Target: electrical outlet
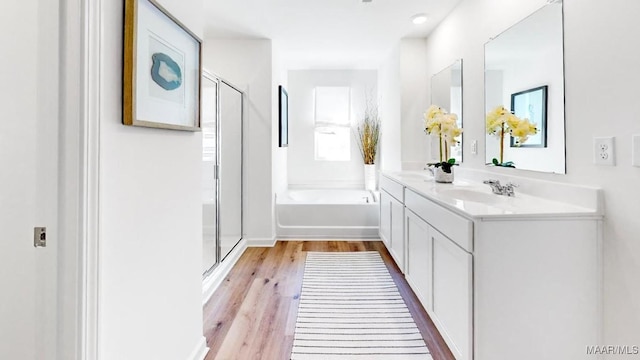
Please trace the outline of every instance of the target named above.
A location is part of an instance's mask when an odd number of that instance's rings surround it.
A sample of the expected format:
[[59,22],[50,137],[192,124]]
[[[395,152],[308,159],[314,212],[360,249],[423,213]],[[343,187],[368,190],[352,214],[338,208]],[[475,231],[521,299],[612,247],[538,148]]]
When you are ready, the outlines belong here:
[[594,163],[597,165],[615,166],[615,156],[614,137],[598,137],[594,139]]
[[473,155],[477,155],[478,153],[478,142],[477,140],[473,140],[471,144],[471,152]]

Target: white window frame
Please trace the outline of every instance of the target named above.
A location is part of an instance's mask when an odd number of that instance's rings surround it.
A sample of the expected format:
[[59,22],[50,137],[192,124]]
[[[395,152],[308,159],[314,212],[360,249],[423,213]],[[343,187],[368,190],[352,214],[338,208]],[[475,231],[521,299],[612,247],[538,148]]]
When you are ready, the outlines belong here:
[[[347,86],[333,86],[329,87],[316,87],[314,90],[314,159],[317,161],[351,161],[351,88]],[[331,141],[329,136],[335,135],[334,144],[326,143]]]

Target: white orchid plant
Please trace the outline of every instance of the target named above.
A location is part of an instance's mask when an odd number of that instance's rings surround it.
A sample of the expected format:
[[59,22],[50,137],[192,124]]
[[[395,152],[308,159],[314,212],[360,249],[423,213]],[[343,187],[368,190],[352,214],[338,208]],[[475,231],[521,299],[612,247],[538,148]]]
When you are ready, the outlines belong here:
[[495,158],[492,161],[494,165],[506,167],[515,167],[512,161],[504,162],[504,139],[507,134],[514,138],[516,146],[520,146],[527,141],[530,135],[534,135],[538,132],[536,126],[527,119],[521,119],[512,113],[503,106],[498,106],[488,113],[486,117],[486,125],[487,133],[495,136],[499,139],[500,147],[499,160]]
[[450,147],[459,142],[458,138],[462,133],[463,129],[458,126],[458,119],[457,114],[449,113],[444,109],[436,105],[431,105],[424,114],[424,127],[427,134],[438,137],[439,145],[439,163],[428,164],[437,167],[442,167],[443,171],[447,173],[451,173],[451,166],[457,165],[454,158],[449,158]]

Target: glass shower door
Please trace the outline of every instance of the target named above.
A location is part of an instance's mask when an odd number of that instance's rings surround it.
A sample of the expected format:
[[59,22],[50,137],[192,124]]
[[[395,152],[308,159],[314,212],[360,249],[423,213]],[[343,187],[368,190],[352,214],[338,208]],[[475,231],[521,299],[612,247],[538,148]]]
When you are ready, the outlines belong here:
[[243,109],[243,93],[221,80],[220,85],[220,135],[219,172],[219,208],[220,260],[222,261],[242,238],[242,131]]
[[218,253],[217,230],[218,221],[217,216],[217,190],[216,167],[218,154],[217,149],[218,142],[217,137],[218,133],[217,129],[218,121],[218,80],[211,76],[205,73],[202,79],[202,100],[201,119],[202,141],[203,145],[202,158],[203,171],[202,172],[202,190],[203,254],[203,273],[207,273],[211,269],[218,263]]

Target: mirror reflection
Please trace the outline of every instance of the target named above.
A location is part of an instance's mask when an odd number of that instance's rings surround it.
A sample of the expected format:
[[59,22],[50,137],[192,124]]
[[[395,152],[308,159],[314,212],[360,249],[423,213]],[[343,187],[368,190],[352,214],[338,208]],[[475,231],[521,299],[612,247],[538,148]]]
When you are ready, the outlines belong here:
[[[460,59],[449,66],[431,77],[431,103],[444,109],[449,113],[457,115],[459,129],[463,127],[462,98],[462,60]],[[454,158],[458,164],[462,161],[462,145],[464,133],[459,138],[459,142],[450,146],[449,158]],[[438,149],[432,150],[432,153],[437,153]]]
[[501,166],[529,170],[558,173],[565,173],[565,120],[564,97],[563,31],[562,3],[550,3],[496,37],[485,45],[485,109],[487,130],[486,147],[486,163],[491,166]]

